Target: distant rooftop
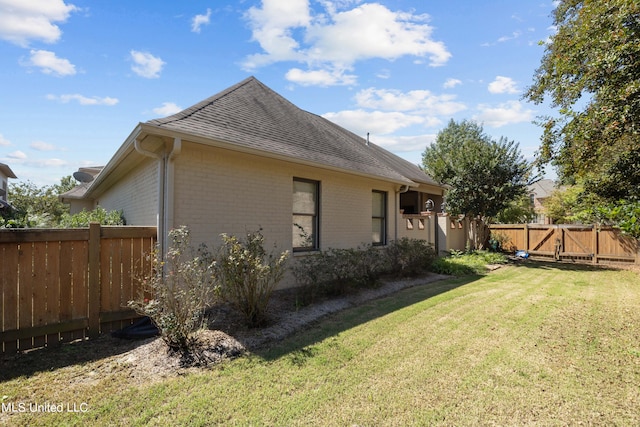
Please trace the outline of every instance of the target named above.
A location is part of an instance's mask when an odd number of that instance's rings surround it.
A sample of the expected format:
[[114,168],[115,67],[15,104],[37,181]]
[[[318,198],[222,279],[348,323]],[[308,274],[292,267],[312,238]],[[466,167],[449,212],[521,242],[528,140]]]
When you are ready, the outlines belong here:
[[0,173],[1,173],[7,177],[10,178],[16,179],[17,177],[14,173],[9,166],[3,163],[0,163]]
[[534,194],[537,199],[543,199],[549,197],[553,191],[557,189],[555,181],[548,179],[543,179],[533,184],[528,186],[529,192]]

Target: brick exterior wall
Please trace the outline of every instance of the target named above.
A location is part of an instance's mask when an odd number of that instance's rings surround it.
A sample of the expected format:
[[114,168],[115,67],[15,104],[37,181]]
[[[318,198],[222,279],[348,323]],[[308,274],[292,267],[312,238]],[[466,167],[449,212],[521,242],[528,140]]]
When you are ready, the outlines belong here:
[[158,211],[158,160],[145,158],[142,163],[96,199],[94,206],[100,205],[107,210],[118,210],[123,209],[127,225],[156,226]]
[[175,183],[174,226],[186,225],[190,227],[195,242],[219,242],[218,236],[222,233],[241,235],[261,227],[270,247],[276,245],[283,250],[292,250],[292,193],[294,177],[320,181],[320,244],[322,249],[354,247],[371,241],[371,190],[388,191],[388,205],[389,231],[393,231],[391,213],[394,197],[394,184],[303,165],[183,142],[182,154],[175,161]]
[[[320,182],[320,249],[358,247],[372,242],[372,190],[387,192],[387,242],[402,236],[427,239],[428,230],[406,231],[402,216],[399,212],[397,193],[398,184],[300,164],[183,141],[181,151],[168,168],[173,168],[173,228],[185,225],[190,228],[194,247],[205,242],[210,248],[220,245],[220,233],[241,236],[262,227],[267,249],[292,250],[293,177]],[[102,195],[95,201],[106,209],[123,209],[128,225],[156,225],[158,210],[158,160],[145,158],[143,162]],[[280,287],[295,286],[292,276],[288,275]],[[292,253],[292,262],[308,253]]]
[[[254,231],[261,227],[266,241],[266,247],[292,251],[292,241],[293,177],[320,181],[320,249],[356,247],[372,241],[372,190],[387,191],[387,240],[393,239],[395,217],[393,213],[395,185],[387,182],[355,176],[324,169],[194,144],[183,141],[182,153],[175,159],[174,216],[173,226],[186,225],[190,228],[194,245],[205,243],[210,247],[220,244],[219,234],[224,233],[242,236],[248,231]],[[295,286],[294,278],[288,275],[280,287]],[[297,253],[291,257],[291,262],[305,254]]]

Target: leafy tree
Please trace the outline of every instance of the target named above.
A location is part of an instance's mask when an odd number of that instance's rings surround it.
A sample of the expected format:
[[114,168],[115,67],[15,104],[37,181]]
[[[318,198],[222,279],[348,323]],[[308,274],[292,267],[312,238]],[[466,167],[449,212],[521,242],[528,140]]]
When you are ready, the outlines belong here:
[[627,234],[636,238],[640,238],[640,201],[635,201],[631,202],[624,202],[612,203],[608,205],[594,207],[594,215],[601,217],[601,222],[607,224],[614,224],[621,229],[623,233]]
[[9,191],[9,200],[14,209],[9,218],[5,218],[6,220],[5,226],[9,225],[13,227],[53,227],[58,225],[63,215],[69,213],[69,206],[61,202],[58,196],[63,193],[70,190],[75,187],[74,179],[70,176],[62,177],[59,184],[55,184],[50,186],[39,187],[30,181],[26,181],[10,184]]
[[530,198],[527,194],[524,194],[513,201],[503,210],[496,215],[495,222],[505,224],[519,224],[531,222],[535,217],[535,211],[532,205]]
[[579,185],[563,188],[555,189],[545,201],[544,205],[546,215],[556,224],[563,224],[575,222],[579,219],[580,212],[584,210],[584,206],[582,202],[582,197],[583,187]]
[[556,166],[562,180],[574,179],[584,183],[586,193],[592,193],[610,202],[640,200],[640,3],[636,0],[561,0],[554,13],[554,24],[558,30],[547,45],[541,64],[534,76],[534,82],[523,97],[539,104],[549,97],[553,107],[559,108],[559,117],[544,117],[540,123],[544,128],[539,159],[540,164],[551,163]]
[[496,141],[484,133],[481,125],[471,121],[456,122],[451,120],[445,129],[439,132],[435,142],[424,150],[423,157],[423,168],[436,180],[449,186],[446,198],[447,210],[453,214],[461,214],[472,220],[472,238],[474,247],[483,248],[488,237],[487,227],[500,212],[509,207],[511,203],[526,194],[527,188],[531,175],[531,166],[521,155],[518,144],[503,137]]
[[72,215],[68,213],[63,214],[60,220],[59,227],[66,228],[88,227],[91,222],[97,222],[103,225],[125,225],[125,220],[122,210],[109,211],[98,205],[94,210],[88,211],[84,210],[78,213]]

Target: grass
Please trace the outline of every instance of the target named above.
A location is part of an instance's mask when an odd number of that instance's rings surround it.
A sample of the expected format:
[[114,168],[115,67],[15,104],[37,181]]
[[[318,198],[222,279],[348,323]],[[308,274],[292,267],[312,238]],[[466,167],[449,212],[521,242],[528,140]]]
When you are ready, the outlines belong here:
[[640,281],[637,273],[578,266],[527,263],[506,267],[485,276],[465,276],[418,287],[333,315],[310,329],[243,358],[228,362],[210,371],[171,378],[148,385],[136,383],[121,373],[86,379],[96,361],[12,379],[0,384],[0,396],[5,402],[87,402],[87,413],[0,414],[0,422],[18,425],[309,425],[574,425],[639,425],[640,419]]
[[462,276],[476,274],[482,274],[486,273],[488,264],[506,264],[507,260],[506,256],[500,253],[485,251],[476,251],[468,253],[463,252],[453,251],[451,256],[438,258],[434,261],[430,269],[432,271],[441,274],[457,276]]

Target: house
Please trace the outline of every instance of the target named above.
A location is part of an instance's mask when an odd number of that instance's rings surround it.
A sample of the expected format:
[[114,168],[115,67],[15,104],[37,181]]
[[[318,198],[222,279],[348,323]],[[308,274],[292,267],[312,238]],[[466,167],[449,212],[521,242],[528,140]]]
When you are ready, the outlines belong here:
[[93,199],[83,197],[86,192],[89,185],[100,172],[104,168],[101,166],[94,167],[82,167],[72,174],[75,179],[80,182],[80,185],[65,193],[61,196],[61,200],[70,204],[70,214],[76,214],[84,210],[90,211],[95,208]]
[[261,228],[268,245],[293,252],[293,258],[328,248],[351,248],[365,244],[384,245],[392,240],[404,237],[422,238],[436,244],[436,208],[442,204],[444,188],[413,164],[317,115],[300,109],[252,76],[231,87],[174,115],[138,124],[112,158],[91,180],[61,197],[75,211],[99,205],[108,210],[122,210],[128,225],[158,225],[159,244],[164,246],[169,229],[183,225],[189,226],[194,243],[218,244],[220,233],[240,235]]
[[556,185],[554,181],[549,179],[543,179],[528,186],[528,189],[530,197],[530,202],[534,209],[535,213],[535,217],[532,223],[543,224],[552,224],[553,222],[551,218],[547,217],[545,207],[545,202],[556,189]]
[[10,206],[7,199],[8,185],[8,179],[16,179],[17,177],[8,165],[0,162],[0,209],[5,209]]

